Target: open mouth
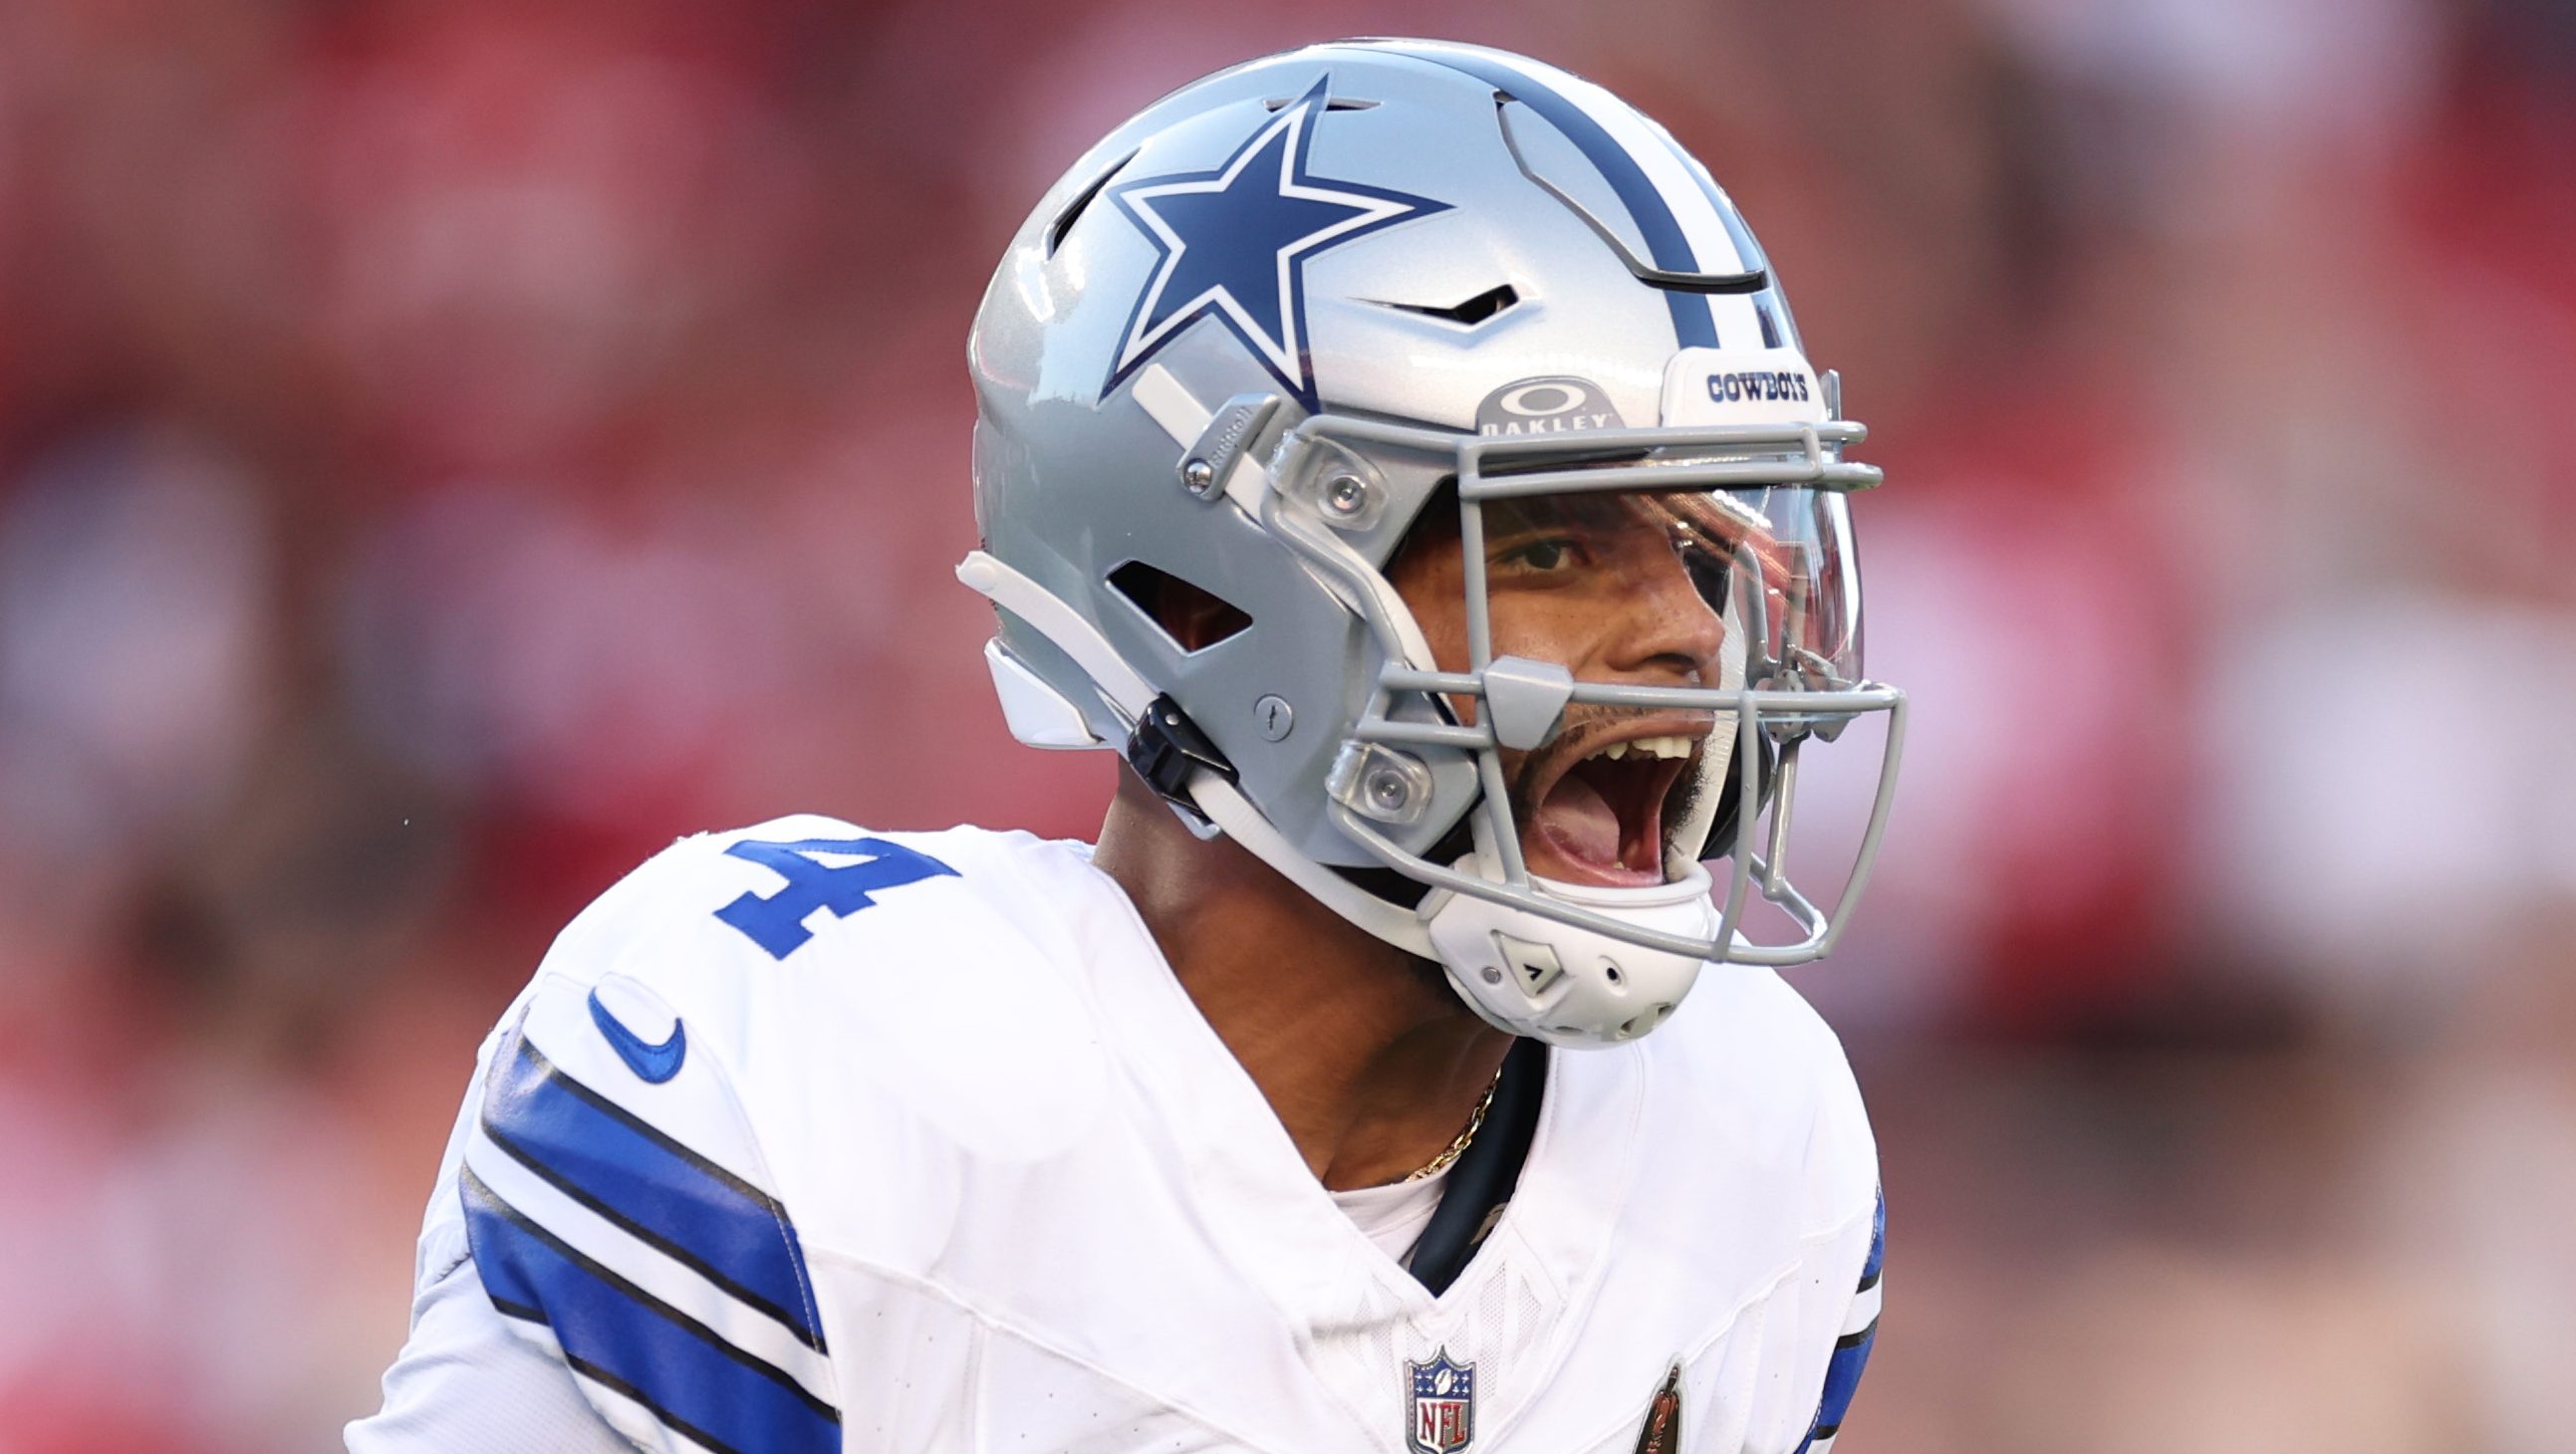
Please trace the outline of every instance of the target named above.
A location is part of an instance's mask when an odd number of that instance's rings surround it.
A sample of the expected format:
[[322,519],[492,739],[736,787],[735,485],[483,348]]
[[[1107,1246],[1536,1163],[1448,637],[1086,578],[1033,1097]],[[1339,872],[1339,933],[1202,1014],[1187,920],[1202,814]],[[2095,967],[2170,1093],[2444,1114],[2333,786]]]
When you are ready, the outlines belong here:
[[1534,857],[1555,861],[1533,865],[1543,876],[1606,887],[1632,887],[1665,883],[1664,824],[1702,740],[1696,733],[1620,731],[1616,740],[1602,740],[1605,733],[1569,746],[1536,774],[1531,821],[1536,842],[1524,844]]

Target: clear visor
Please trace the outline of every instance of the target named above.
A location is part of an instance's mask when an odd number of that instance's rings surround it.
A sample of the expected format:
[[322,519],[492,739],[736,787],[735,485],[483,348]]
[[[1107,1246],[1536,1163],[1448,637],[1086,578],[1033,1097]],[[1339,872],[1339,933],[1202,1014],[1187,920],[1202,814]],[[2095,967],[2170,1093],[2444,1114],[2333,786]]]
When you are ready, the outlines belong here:
[[[1455,500],[1435,494],[1382,571],[1419,634],[1405,655],[1432,664],[1390,666],[1337,777],[1344,829],[1390,866],[1456,891],[1507,899],[1577,924],[1602,890],[1652,891],[1700,877],[1703,860],[1731,860],[1718,891],[1729,912],[1716,942],[1661,944],[1708,958],[1793,963],[1825,952],[1865,873],[1893,777],[1897,724],[1865,767],[1877,780],[1860,853],[1826,911],[1786,878],[1787,836],[1805,748],[1874,713],[1895,713],[1902,695],[1864,680],[1859,585],[1846,495],[1819,467],[1846,471],[1807,428],[1746,440],[1738,430],[1648,431],[1490,456],[1475,443],[1460,449]],[[1478,800],[1468,812],[1478,861],[1461,874],[1398,847],[1395,777],[1408,776],[1428,796],[1433,775],[1410,769],[1460,749],[1476,759]],[[1753,890],[1788,918],[1768,946],[1738,938]]]
[[1576,613],[1588,615],[1602,637],[1603,671],[1585,672],[1560,641],[1553,653],[1579,675],[1630,678],[1682,671],[1714,683],[1722,654],[1700,638],[1721,624],[1731,639],[1721,663],[1750,685],[1830,691],[1850,686],[1863,677],[1858,578],[1853,568],[1848,505],[1842,494],[1797,486],[1729,490],[1705,489],[1506,495],[1482,503],[1478,525],[1460,524],[1481,531],[1490,653],[1547,657],[1512,639],[1515,628],[1540,628],[1544,623],[1509,618]]

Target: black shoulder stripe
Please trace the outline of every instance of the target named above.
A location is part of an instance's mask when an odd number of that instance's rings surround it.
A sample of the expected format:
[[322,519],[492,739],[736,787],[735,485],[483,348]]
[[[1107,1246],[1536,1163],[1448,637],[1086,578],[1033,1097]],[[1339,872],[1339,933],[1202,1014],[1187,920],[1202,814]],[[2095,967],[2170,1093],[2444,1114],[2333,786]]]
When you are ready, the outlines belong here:
[[712,1434],[659,1406],[640,1389],[591,1361],[565,1353],[566,1365],[637,1404],[666,1426],[703,1445],[714,1454],[746,1454]]
[[793,1375],[738,1346],[702,1322],[657,1297],[571,1245],[493,1192],[468,1166],[460,1170],[460,1179],[478,1190],[504,1220],[616,1294],[649,1313],[680,1328],[719,1355],[772,1382],[823,1419],[838,1425],[840,1411],[805,1388]]
[[[711,1434],[659,1405],[641,1389],[597,1364],[565,1350],[560,1351],[566,1365],[640,1406],[665,1425],[704,1445],[715,1454],[744,1454]],[[496,1311],[508,1317],[540,1326],[551,1326],[543,1311],[497,1296],[490,1299]]]
[[520,1042],[522,1053],[539,1077],[554,1084],[710,1178],[775,1217],[785,1218],[785,1209],[770,1194],[703,1155],[561,1069],[522,1036]]
[[[809,1331],[795,1314],[738,1281],[715,1264],[602,1199],[552,1167],[487,1119],[482,1127],[495,1145],[526,1169],[568,1197],[634,1237],[688,1267],[730,1295],[775,1322],[804,1345],[818,1352],[828,1352],[818,1331]],[[774,1216],[782,1216],[770,1202]]]
[[487,1297],[496,1311],[510,1318],[543,1326],[548,1325],[548,1320],[541,1310],[489,1293],[487,1288]]

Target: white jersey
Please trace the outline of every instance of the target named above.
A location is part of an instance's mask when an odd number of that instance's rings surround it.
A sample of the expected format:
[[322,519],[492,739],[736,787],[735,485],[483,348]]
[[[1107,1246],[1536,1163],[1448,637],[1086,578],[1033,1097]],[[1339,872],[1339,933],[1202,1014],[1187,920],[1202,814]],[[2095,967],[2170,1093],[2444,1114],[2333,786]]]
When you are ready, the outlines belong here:
[[[351,1449],[651,1450],[1134,1453],[1151,1450],[1447,1454],[1823,1450],[1840,1422],[1875,1322],[1879,1224],[1874,1145],[1838,1041],[1769,970],[1719,968],[1655,1034],[1612,1049],[1552,1053],[1535,1137],[1509,1204],[1457,1279],[1436,1296],[1343,1214],[1177,981],[1125,897],[1079,847],[975,830],[879,836],[831,819],[800,817],[680,842],[619,884],[570,925],[489,1042],[424,1226],[413,1339],[388,1377],[386,1410],[350,1428]],[[1678,1410],[1677,1440],[1642,1442],[1644,1426]]]

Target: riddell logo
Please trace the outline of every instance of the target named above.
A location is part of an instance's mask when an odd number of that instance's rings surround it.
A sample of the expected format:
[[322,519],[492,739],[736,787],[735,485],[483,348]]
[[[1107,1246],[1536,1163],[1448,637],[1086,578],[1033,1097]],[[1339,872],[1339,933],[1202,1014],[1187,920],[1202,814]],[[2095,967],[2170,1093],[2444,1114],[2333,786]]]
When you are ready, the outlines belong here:
[[1625,428],[1623,419],[1598,386],[1577,376],[1551,376],[1519,380],[1489,394],[1477,410],[1478,433],[1486,437],[1508,437]]
[[1778,400],[1807,401],[1810,397],[1810,387],[1806,374],[1792,371],[1760,371],[1711,374],[1707,380],[1708,398],[1715,402]]

